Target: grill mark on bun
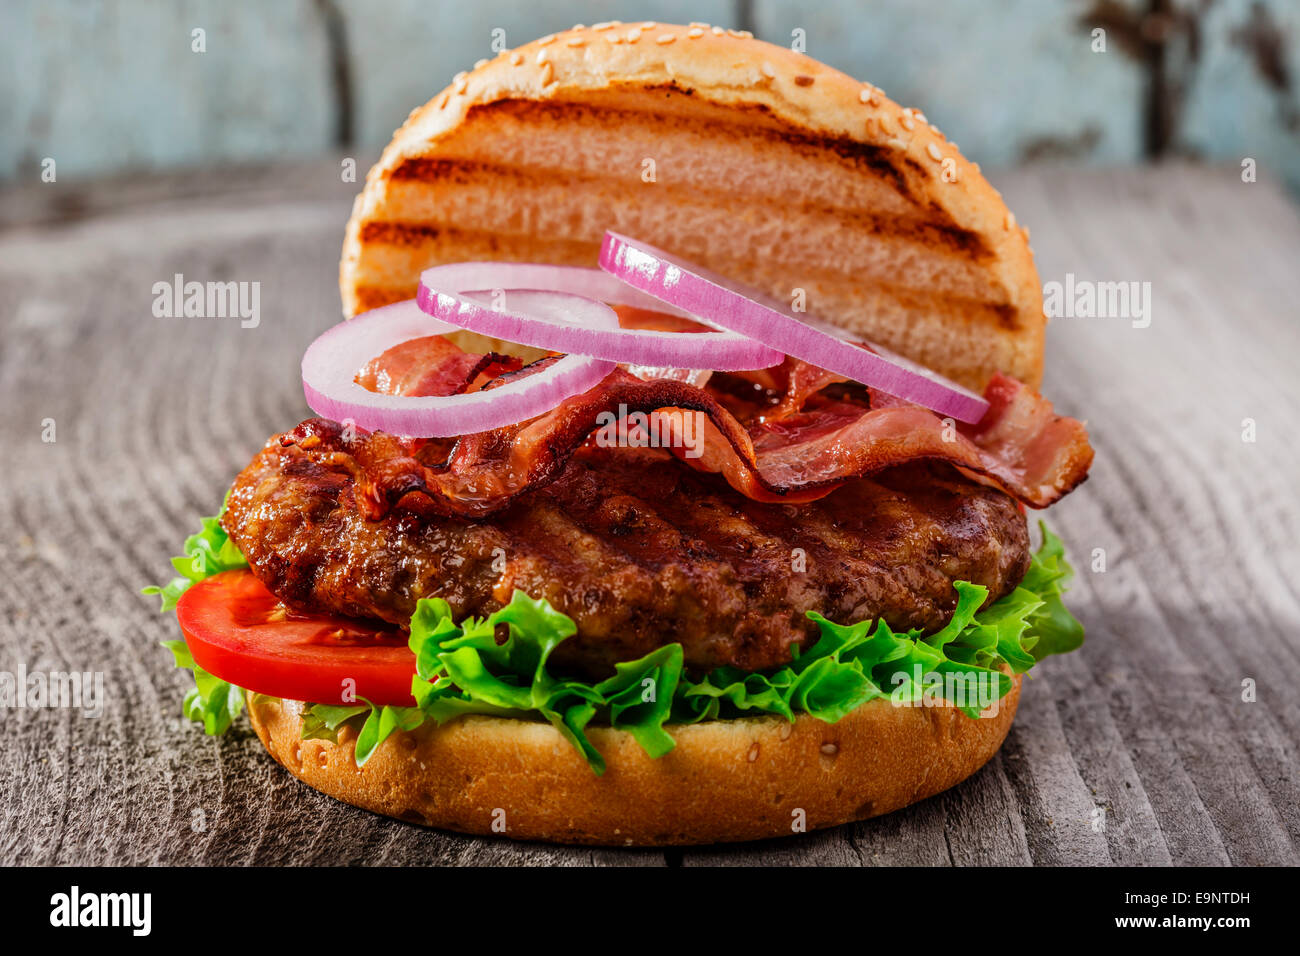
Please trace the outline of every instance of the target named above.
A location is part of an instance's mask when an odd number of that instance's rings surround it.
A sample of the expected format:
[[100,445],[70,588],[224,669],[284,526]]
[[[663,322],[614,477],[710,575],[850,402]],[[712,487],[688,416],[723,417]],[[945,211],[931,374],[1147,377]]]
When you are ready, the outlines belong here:
[[[951,224],[910,216],[899,216],[862,209],[841,208],[813,202],[790,207],[782,204],[781,214],[835,219],[845,228],[852,228],[880,238],[896,238],[981,262],[993,255],[979,235]],[[520,168],[477,159],[451,158],[415,158],[407,160],[393,172],[394,181],[443,186],[504,185],[508,188],[525,189],[547,185],[558,189],[579,183],[595,189],[611,179],[568,172]],[[436,237],[443,227],[436,224],[371,220],[362,225],[362,241],[407,245],[428,237]],[[663,185],[661,192],[675,199],[696,205],[718,205],[699,197],[694,189]]]
[[[360,237],[362,242],[402,247],[420,246],[443,236],[463,235],[467,232],[458,228],[419,223],[406,223],[375,221],[370,221],[362,224]],[[493,239],[493,234],[479,231],[478,235]]]
[[[739,103],[728,108],[728,119],[687,115],[672,111],[605,105],[596,106],[570,102],[503,99],[488,103],[472,105],[467,111],[466,124],[498,116],[551,125],[574,123],[620,126],[649,123],[662,128],[691,130],[705,124],[711,133],[736,138],[754,138],[771,145],[786,145],[812,156],[823,156],[829,151],[860,172],[869,171],[885,179],[898,194],[914,204],[919,198],[909,184],[908,177],[926,178],[930,171],[903,151],[892,147],[858,141],[845,136],[826,136],[792,128],[782,120],[765,103]],[[423,178],[419,172],[420,158],[407,158],[391,172],[391,179]],[[644,87],[645,92],[692,97],[695,91],[675,84]],[[931,212],[948,218],[937,206]],[[741,122],[739,117],[749,117],[751,122]]]
[[1020,317],[1016,308],[1008,304],[1004,303],[989,306],[990,310],[997,316],[1000,326],[1005,329],[1013,331],[1020,327]]

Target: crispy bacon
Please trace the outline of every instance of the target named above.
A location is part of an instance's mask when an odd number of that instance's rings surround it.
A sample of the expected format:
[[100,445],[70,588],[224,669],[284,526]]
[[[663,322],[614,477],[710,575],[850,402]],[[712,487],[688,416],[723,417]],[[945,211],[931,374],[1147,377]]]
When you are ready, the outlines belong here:
[[[828,396],[829,387],[843,380],[805,363],[789,360],[753,384],[774,396],[766,404],[741,400],[675,380],[642,380],[619,370],[593,389],[528,422],[452,440],[409,439],[360,431],[317,419],[306,421],[281,439],[304,449],[318,465],[352,475],[365,513],[376,520],[407,493],[427,495],[437,511],[462,517],[480,518],[503,509],[519,495],[553,481],[609,413],[652,416],[657,433],[683,439],[691,434],[684,416],[698,413],[702,443],[670,442],[670,451],[689,467],[720,475],[749,499],[796,504],[821,498],[846,481],[918,460],[944,460],[975,481],[995,487],[1030,507],[1045,508],[1085,479],[1093,455],[1083,423],[1054,413],[1051,404],[1025,385],[999,374],[985,390],[991,408],[979,425],[965,425],[870,390],[870,404]],[[552,359],[519,369],[518,362],[499,356],[457,358],[440,345],[425,345],[442,371],[437,379],[411,371],[405,355],[401,374],[387,374],[372,361],[364,383],[402,393],[402,383],[459,390],[490,388],[513,375],[528,374]]]
[[998,375],[985,390],[991,409],[977,426],[954,423],[916,405],[882,400],[873,389],[871,409],[843,402],[822,404],[813,409],[754,422],[748,430],[752,450],[748,452],[729,441],[718,441],[710,426],[704,454],[695,460],[684,456],[678,447],[670,450],[689,465],[723,475],[733,487],[757,501],[813,501],[849,478],[865,476],[916,460],[944,460],[972,479],[1001,490],[1030,507],[1045,508],[1085,480],[1093,455],[1083,423],[1054,413],[1050,403],[1016,380]]
[[356,376],[356,383],[371,391],[395,395],[418,396],[450,395],[462,389],[479,365],[489,357],[465,352],[443,336],[423,337],[398,344],[367,363]]

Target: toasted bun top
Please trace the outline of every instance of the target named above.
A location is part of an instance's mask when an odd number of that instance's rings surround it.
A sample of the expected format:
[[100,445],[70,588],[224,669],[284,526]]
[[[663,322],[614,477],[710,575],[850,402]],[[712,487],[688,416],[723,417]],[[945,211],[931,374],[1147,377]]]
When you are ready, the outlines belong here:
[[487,259],[593,265],[606,228],[635,236],[789,301],[979,389],[998,370],[1037,386],[1041,377],[1045,317],[1028,238],[997,192],[919,112],[902,109],[879,90],[793,51],[716,27],[645,24],[601,24],[548,36],[484,62],[411,114],[370,172],[349,224],[339,276],[346,315],[414,296],[420,270],[441,262]]

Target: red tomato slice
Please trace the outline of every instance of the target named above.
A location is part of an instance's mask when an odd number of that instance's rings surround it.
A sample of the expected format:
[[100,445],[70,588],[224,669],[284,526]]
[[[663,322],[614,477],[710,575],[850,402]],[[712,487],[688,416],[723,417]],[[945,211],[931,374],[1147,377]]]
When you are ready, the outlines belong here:
[[[286,699],[331,704],[354,703],[362,697],[376,704],[414,706],[410,688],[416,662],[403,633],[387,625],[375,625],[325,614],[300,614],[288,610],[248,569],[223,572],[191,586],[179,600],[176,614],[194,663],[211,674],[247,690]],[[352,700],[344,700],[344,693],[351,688]]]

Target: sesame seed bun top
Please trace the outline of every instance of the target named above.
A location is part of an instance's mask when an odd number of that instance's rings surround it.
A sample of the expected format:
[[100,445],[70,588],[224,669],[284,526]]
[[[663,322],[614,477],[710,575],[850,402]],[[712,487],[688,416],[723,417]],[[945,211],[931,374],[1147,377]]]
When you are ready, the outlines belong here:
[[412,112],[370,172],[349,224],[339,273],[345,314],[414,296],[420,270],[441,262],[492,259],[591,265],[606,227],[635,236],[787,300],[802,292],[808,310],[979,389],[999,370],[1037,387],[1041,377],[1045,319],[1028,237],[992,186],[920,112],[900,107],[878,89],[791,50],[716,26],[645,23],[577,27],[498,54]]

